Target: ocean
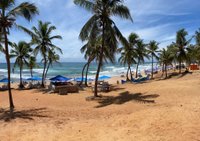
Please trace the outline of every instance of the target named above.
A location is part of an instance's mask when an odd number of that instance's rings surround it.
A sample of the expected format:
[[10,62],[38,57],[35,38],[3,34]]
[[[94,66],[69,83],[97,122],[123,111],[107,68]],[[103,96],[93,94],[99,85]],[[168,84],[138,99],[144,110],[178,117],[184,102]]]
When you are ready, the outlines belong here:
[[[67,77],[72,78],[80,77],[82,69],[85,63],[86,62],[64,62],[57,64],[52,64],[54,65],[50,67],[48,72],[47,79],[53,77],[57,75],[62,75]],[[127,66],[120,65],[119,63],[114,64],[108,63],[109,64],[104,64],[104,65],[101,70],[100,75],[107,75],[112,77],[113,76],[118,76],[121,74],[126,74],[127,68]],[[0,79],[7,77],[7,74],[6,63],[0,63]],[[89,78],[94,78],[96,73],[97,65],[96,63],[92,63],[90,66],[88,77]],[[41,77],[42,76],[43,66],[42,64],[39,64],[39,67],[34,69],[33,70],[33,75]],[[19,79],[19,68],[15,68],[14,71],[13,73],[11,69],[11,79],[14,81],[18,81]],[[141,71],[146,70],[151,68],[151,63],[144,63],[139,66],[139,71]],[[30,71],[28,68],[24,68],[23,71],[23,79],[26,79],[30,77]],[[133,65],[131,69],[133,70],[131,71],[135,71],[136,65]],[[13,68],[13,64],[11,64],[11,68],[12,68]],[[153,65],[156,66],[156,63]]]

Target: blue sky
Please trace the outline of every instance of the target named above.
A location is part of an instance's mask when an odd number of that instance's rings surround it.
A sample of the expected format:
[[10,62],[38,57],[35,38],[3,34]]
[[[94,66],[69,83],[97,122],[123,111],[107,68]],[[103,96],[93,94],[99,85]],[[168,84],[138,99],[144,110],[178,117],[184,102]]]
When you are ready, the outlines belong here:
[[[140,38],[144,39],[145,42],[149,42],[151,40],[157,40],[160,44],[160,48],[165,47],[173,41],[175,41],[175,35],[177,30],[184,28],[188,31],[189,35],[188,37],[193,35],[196,30],[200,27],[200,1],[198,0],[124,0],[124,4],[129,7],[134,22],[129,21],[118,18],[114,18],[115,22],[125,37],[126,37],[132,32],[139,34]],[[59,40],[55,41],[55,44],[62,48],[64,53],[61,57],[61,61],[67,62],[78,61],[84,61],[83,56],[80,52],[80,49],[83,44],[78,37],[80,31],[83,25],[84,25],[91,15],[89,12],[73,4],[73,0],[26,0],[35,4],[39,7],[40,15],[36,16],[30,23],[22,19],[18,19],[17,22],[19,24],[30,28],[34,25],[37,25],[38,20],[46,21],[50,22],[58,28],[54,33],[63,36],[63,40]],[[10,40],[16,42],[23,40],[29,41],[30,37],[20,31],[13,29],[11,33]],[[4,56],[0,55],[0,60],[4,60]],[[25,0],[17,0],[17,3],[23,2]]]

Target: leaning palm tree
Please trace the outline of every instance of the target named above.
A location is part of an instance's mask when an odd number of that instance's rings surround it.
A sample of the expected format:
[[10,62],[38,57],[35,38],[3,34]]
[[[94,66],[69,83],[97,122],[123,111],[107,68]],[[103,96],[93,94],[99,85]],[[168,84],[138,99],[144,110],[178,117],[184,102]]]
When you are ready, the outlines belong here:
[[28,66],[30,70],[31,77],[33,77],[33,68],[39,67],[38,66],[36,62],[36,58],[37,57],[31,56],[30,55],[29,59],[28,63],[29,61]]
[[[137,55],[135,51],[135,48],[134,48],[136,44],[139,40],[139,36],[137,34],[133,33],[131,33],[128,38],[128,44],[123,46],[124,47],[119,48],[118,51],[121,52],[121,57],[119,58],[119,62],[124,65],[128,65],[127,74],[126,72],[127,81],[132,80],[132,75],[131,66],[132,64],[136,64],[136,62],[135,58]],[[130,72],[131,79],[129,79],[128,74]]]
[[157,43],[157,42],[153,40],[154,41],[150,41],[150,42],[147,47],[148,47],[148,54],[150,54],[152,61],[151,59],[152,62],[152,66],[151,77],[153,80],[153,69],[154,57],[157,61],[159,58],[157,54],[159,47],[158,48],[159,43]]
[[195,36],[196,44],[199,48],[200,46],[200,27],[195,33]]
[[105,45],[107,44],[110,49],[116,50],[117,46],[118,39],[122,41],[124,38],[117,27],[113,20],[110,18],[113,16],[118,16],[125,19],[129,19],[132,20],[130,13],[127,7],[123,5],[123,1],[121,0],[96,0],[92,1],[84,0],[74,0],[75,4],[84,8],[89,11],[93,14],[92,16],[83,27],[79,36],[82,41],[87,41],[91,34],[93,39],[98,38],[96,37],[101,36],[102,41],[100,50],[100,55],[98,61],[97,74],[96,72],[95,85],[94,96],[96,97],[98,96],[97,91],[97,86],[99,74],[101,68],[103,64],[103,56],[105,49]]
[[136,74],[136,79],[138,76],[138,68],[141,63],[144,63],[145,60],[143,59],[148,58],[148,56],[146,46],[148,45],[144,44],[143,40],[139,40],[136,45],[135,49],[136,55],[135,59],[137,59]]
[[171,54],[171,51],[167,49],[167,50],[163,48],[163,49],[159,54],[159,60],[160,64],[162,64],[164,70],[162,71],[165,72],[165,78],[167,78],[168,77],[167,72],[167,67],[168,65],[172,65],[172,62],[174,58],[173,54]]
[[195,38],[196,42],[195,47],[197,50],[196,54],[196,58],[200,65],[200,29],[198,29],[195,33]]
[[48,54],[48,61],[46,70],[45,75],[45,79],[46,77],[50,66],[53,66],[53,63],[59,63],[60,58],[59,54],[56,54],[56,52],[52,50],[53,51],[49,51]]
[[20,16],[30,21],[34,15],[38,14],[38,11],[36,6],[35,5],[28,2],[24,2],[20,4],[17,6],[15,6],[16,2],[15,0],[0,0],[0,27],[3,39],[4,46],[3,51],[5,53],[6,63],[7,61],[8,79],[8,87],[9,99],[11,116],[13,116],[12,114],[14,107],[12,96],[12,94],[10,84],[10,59],[8,43],[8,36],[10,32],[10,30],[15,24],[16,26],[16,20],[18,16]]
[[181,73],[181,69],[182,61],[186,61],[187,60],[186,49],[187,45],[189,45],[189,44],[191,40],[192,39],[187,40],[186,37],[188,34],[187,30],[186,32],[185,29],[180,29],[182,30],[177,31],[176,37],[176,41],[175,45],[178,49],[178,51],[176,55],[177,55],[177,59],[179,63],[179,73]]
[[56,27],[49,24],[51,24],[50,22],[46,22],[38,21],[38,27],[32,27],[32,31],[29,30],[23,27],[19,27],[27,33],[32,37],[32,44],[35,45],[34,52],[35,55],[38,55],[40,53],[41,57],[42,55],[43,65],[42,83],[42,87],[45,87],[44,83],[45,81],[45,73],[47,68],[48,58],[48,52],[53,51],[51,50],[62,52],[62,50],[51,42],[56,39],[61,39],[63,38],[59,35],[56,35],[52,36],[52,32],[57,29],[56,28]]
[[20,70],[20,83],[19,87],[20,89],[24,88],[24,86],[22,82],[22,74],[23,68],[24,66],[28,66],[28,60],[30,57],[30,53],[32,52],[32,48],[30,46],[30,44],[29,44],[24,41],[20,41],[18,44],[14,43],[12,44],[12,48],[10,52],[10,58],[15,58],[14,67],[18,66]]

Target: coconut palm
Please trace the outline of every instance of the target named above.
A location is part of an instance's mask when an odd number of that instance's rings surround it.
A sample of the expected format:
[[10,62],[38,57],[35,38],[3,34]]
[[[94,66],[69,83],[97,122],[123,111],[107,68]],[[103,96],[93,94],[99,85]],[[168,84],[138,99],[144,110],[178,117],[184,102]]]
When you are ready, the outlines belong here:
[[28,66],[30,70],[31,77],[33,77],[33,68],[39,67],[38,66],[36,62],[36,58],[37,57],[31,56],[30,55],[29,59],[28,63],[29,61]]
[[98,35],[102,37],[101,39],[102,41],[100,50],[100,55],[98,60],[98,64],[96,76],[95,81],[95,86],[94,97],[98,96],[97,91],[97,84],[100,70],[103,64],[103,56],[105,49],[105,44],[110,45],[108,46],[112,51],[112,49],[116,50],[118,39],[123,40],[124,39],[122,35],[114,22],[111,18],[113,16],[118,16],[125,19],[129,19],[132,20],[130,13],[127,7],[123,5],[123,4],[122,0],[97,0],[93,1],[83,0],[74,0],[75,4],[84,8],[89,11],[93,14],[92,16],[83,27],[79,36],[82,41],[87,41],[90,35],[94,35],[93,38],[97,38]]
[[200,46],[200,27],[195,33],[195,38],[196,44],[199,48]]
[[195,33],[195,37],[196,45],[195,43],[196,53],[196,58],[198,61],[200,65],[200,29],[198,29]]
[[[119,58],[119,62],[124,65],[128,65],[127,74],[126,73],[127,81],[132,80],[132,75],[131,66],[132,64],[136,64],[136,62],[135,57],[137,56],[135,50],[135,48],[134,48],[136,44],[139,40],[139,36],[137,34],[133,33],[131,33],[128,38],[128,42],[127,46],[128,45],[127,47],[126,45],[118,49],[119,52],[121,52],[121,57]],[[129,79],[128,74],[130,72],[131,79]]]
[[136,55],[135,59],[137,59],[136,74],[136,79],[138,76],[138,68],[141,63],[144,63],[145,60],[143,59],[148,58],[148,56],[146,46],[148,45],[144,44],[143,40],[139,40],[136,45],[135,48]]
[[49,24],[51,24],[50,22],[46,22],[38,21],[38,27],[32,27],[32,31],[29,30],[25,28],[20,26],[20,28],[30,35],[31,37],[32,35],[32,44],[35,45],[34,52],[35,55],[38,55],[40,53],[41,57],[42,55],[43,65],[42,83],[42,87],[44,87],[45,77],[45,73],[47,68],[48,58],[48,52],[53,51],[51,50],[62,52],[62,50],[51,42],[56,39],[61,39],[63,38],[59,35],[56,35],[52,36],[52,32],[57,29],[56,28],[56,27]]
[[53,66],[53,63],[59,63],[60,58],[59,54],[56,54],[56,52],[52,50],[53,51],[49,51],[48,54],[48,61],[46,70],[45,75],[45,79],[46,77],[50,66]]
[[180,29],[182,30],[177,31],[176,37],[176,41],[175,45],[178,49],[178,51],[176,55],[177,57],[177,59],[179,63],[179,73],[181,73],[181,69],[182,61],[186,61],[187,60],[186,49],[187,45],[189,45],[189,44],[191,40],[192,39],[187,40],[186,37],[188,34],[187,30],[186,32],[185,29]]
[[86,75],[85,80],[85,84],[87,87],[87,77],[90,64],[96,57],[95,55],[96,55],[95,51],[95,47],[93,47],[90,43],[90,42],[86,43],[81,49],[81,53],[85,53],[84,57],[87,61],[84,65],[82,71],[82,79],[80,85],[82,85],[84,76],[84,72],[86,68],[85,77]]
[[153,78],[153,69],[154,57],[157,61],[159,58],[157,54],[159,47],[158,48],[159,43],[157,43],[157,42],[153,40],[154,41],[150,41],[150,42],[147,47],[148,47],[148,54],[149,54],[151,58],[152,64],[151,78]]
[[8,42],[8,36],[10,32],[10,30],[15,24],[16,26],[16,20],[18,16],[22,17],[30,21],[34,15],[38,14],[38,11],[36,6],[35,5],[28,2],[24,2],[16,6],[16,1],[14,0],[0,0],[0,27],[3,39],[4,46],[3,51],[5,53],[6,63],[7,61],[8,79],[8,85],[9,101],[10,107],[11,117],[13,116],[12,114],[14,107],[12,96],[12,94],[10,84],[10,60]]
[[30,46],[30,44],[29,44],[24,41],[20,41],[18,44],[14,43],[12,44],[12,48],[10,52],[10,58],[15,58],[14,67],[18,66],[20,70],[20,83],[19,88],[22,88],[20,89],[24,88],[24,86],[22,82],[22,74],[23,68],[25,65],[28,66],[28,60],[30,57],[30,53],[32,52],[32,48]]
[[171,54],[171,51],[167,49],[167,50],[163,48],[164,49],[160,52],[162,53],[159,53],[159,57],[160,55],[159,59],[160,65],[161,63],[164,69],[166,79],[168,77],[167,72],[167,67],[168,65],[172,65],[172,62],[174,58],[173,54]]

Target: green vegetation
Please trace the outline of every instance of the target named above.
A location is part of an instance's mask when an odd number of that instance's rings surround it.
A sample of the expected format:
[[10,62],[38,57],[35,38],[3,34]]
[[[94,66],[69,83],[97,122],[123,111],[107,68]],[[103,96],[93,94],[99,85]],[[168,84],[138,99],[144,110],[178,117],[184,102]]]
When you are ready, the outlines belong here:
[[8,35],[11,28],[16,24],[17,24],[16,21],[17,17],[22,17],[30,21],[34,15],[38,14],[38,12],[37,7],[33,4],[26,2],[24,2],[20,4],[17,6],[15,4],[15,0],[0,0],[0,22],[1,40],[4,45],[3,49],[1,46],[1,49],[5,55],[6,59],[8,74],[8,88],[9,100],[11,117],[13,116],[13,112],[14,106],[11,89],[10,84],[10,58],[8,40]]
[[98,66],[95,81],[95,85],[94,96],[96,97],[98,96],[97,91],[97,86],[99,74],[101,68],[103,64],[103,56],[106,46],[109,47],[110,52],[115,53],[117,49],[117,44],[119,39],[122,43],[124,39],[124,38],[120,31],[117,27],[115,23],[111,18],[113,16],[117,16],[124,19],[128,19],[132,20],[129,10],[126,6],[123,5],[122,1],[110,0],[98,0],[94,1],[82,0],[74,0],[74,3],[79,6],[84,8],[89,11],[93,14],[92,16],[83,27],[81,31],[79,36],[82,41],[86,41],[89,39],[95,40],[101,37],[101,45],[99,49],[100,55],[99,53]]

